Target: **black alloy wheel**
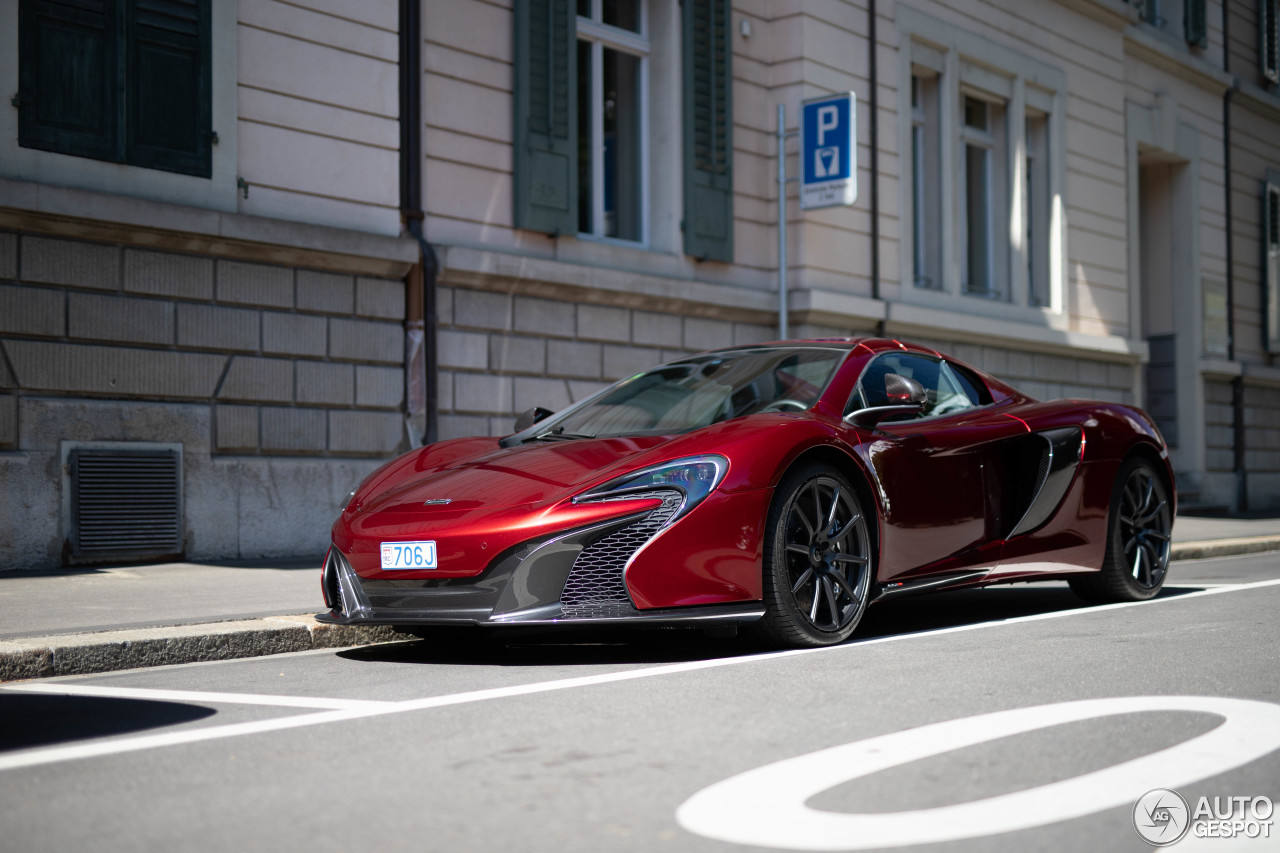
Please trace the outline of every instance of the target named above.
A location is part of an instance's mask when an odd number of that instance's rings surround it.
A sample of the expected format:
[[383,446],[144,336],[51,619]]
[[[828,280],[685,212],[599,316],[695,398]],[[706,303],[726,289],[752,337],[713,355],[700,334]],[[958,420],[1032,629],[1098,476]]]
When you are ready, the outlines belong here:
[[759,627],[771,641],[793,646],[826,646],[844,641],[854,632],[867,606],[873,565],[867,523],[857,493],[839,472],[814,465],[788,474],[778,486],[769,514],[765,545],[764,588],[766,614]]
[[1101,602],[1138,601],[1153,598],[1159,593],[1167,576],[1173,519],[1168,493],[1163,481],[1152,465],[1144,459],[1132,457],[1122,464],[1116,480],[1108,523],[1106,552],[1101,572],[1072,579],[1071,588],[1088,601]]

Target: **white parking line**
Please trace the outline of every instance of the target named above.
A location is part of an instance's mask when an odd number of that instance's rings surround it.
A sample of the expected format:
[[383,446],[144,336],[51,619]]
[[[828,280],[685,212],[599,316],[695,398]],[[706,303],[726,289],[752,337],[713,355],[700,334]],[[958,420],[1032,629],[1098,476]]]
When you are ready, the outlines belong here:
[[[285,730],[342,721],[459,705],[739,665],[803,655],[852,652],[867,646],[1120,609],[1183,601],[1232,592],[1280,586],[1280,578],[1263,581],[1209,589],[1172,597],[1053,612],[896,635],[818,649],[802,649],[639,668],[623,671],[386,703],[370,703],[371,707],[353,707],[251,722],[206,727],[133,737],[122,737],[77,744],[36,748],[0,755],[0,771],[239,736]],[[20,693],[41,685],[16,685],[2,689]],[[176,698],[184,691],[163,691]]]
[[200,702],[219,704],[237,704],[335,710],[378,709],[398,704],[388,701],[360,700],[334,698],[172,690],[70,684],[60,683],[0,687],[11,692],[35,693],[72,696],[81,696],[158,701]]

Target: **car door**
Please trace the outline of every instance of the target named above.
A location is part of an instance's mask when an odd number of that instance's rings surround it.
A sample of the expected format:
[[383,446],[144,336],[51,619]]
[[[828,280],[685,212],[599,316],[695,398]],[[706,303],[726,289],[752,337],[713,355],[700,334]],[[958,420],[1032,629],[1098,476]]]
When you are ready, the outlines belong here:
[[919,416],[883,421],[857,445],[878,488],[882,512],[879,578],[882,583],[903,583],[937,574],[992,567],[999,561],[1000,543],[986,486],[987,470],[1002,441],[1025,431],[1025,425],[994,410],[968,383],[962,382],[940,358],[911,352],[882,353],[867,366],[850,402],[849,409],[890,404],[883,389],[886,375],[893,373],[913,379],[924,387],[927,403]]

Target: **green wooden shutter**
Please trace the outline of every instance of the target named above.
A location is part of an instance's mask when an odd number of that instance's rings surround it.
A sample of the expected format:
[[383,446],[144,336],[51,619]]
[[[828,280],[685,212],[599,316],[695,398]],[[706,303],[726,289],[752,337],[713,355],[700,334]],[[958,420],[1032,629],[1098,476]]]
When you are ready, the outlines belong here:
[[699,260],[733,261],[733,225],[731,48],[729,0],[684,0],[683,9],[684,249]]
[[1259,0],[1259,29],[1260,39],[1259,58],[1260,70],[1265,81],[1271,85],[1280,84],[1280,23],[1277,19],[1280,15],[1280,3],[1275,0]]
[[73,6],[42,0],[22,0],[19,7],[19,145],[97,159],[122,160],[119,132],[119,76],[118,19],[115,0],[85,0]]
[[1186,42],[1195,46],[1202,47],[1207,46],[1207,31],[1206,0],[1184,0],[1184,32]]
[[515,0],[515,42],[514,217],[516,227],[554,234],[576,234],[578,218],[577,179],[577,129],[576,6],[568,0]]
[[128,92],[126,147],[128,161],[137,165],[207,177],[211,175],[211,105],[210,0],[132,0],[126,4],[125,22]]

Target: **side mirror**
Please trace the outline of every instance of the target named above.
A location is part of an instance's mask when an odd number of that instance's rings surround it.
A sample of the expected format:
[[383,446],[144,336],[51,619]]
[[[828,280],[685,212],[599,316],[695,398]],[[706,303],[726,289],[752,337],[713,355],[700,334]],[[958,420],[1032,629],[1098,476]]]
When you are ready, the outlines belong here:
[[514,428],[516,433],[522,432],[537,423],[552,415],[553,412],[544,408],[535,406],[527,410],[518,416],[515,422]]
[[857,410],[845,416],[844,421],[856,427],[871,429],[885,418],[902,415],[918,415],[924,410],[927,400],[925,389],[918,381],[895,373],[885,374],[885,396],[890,404]]

